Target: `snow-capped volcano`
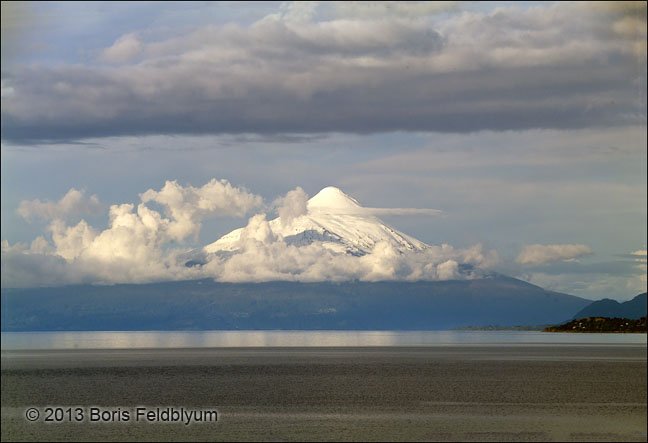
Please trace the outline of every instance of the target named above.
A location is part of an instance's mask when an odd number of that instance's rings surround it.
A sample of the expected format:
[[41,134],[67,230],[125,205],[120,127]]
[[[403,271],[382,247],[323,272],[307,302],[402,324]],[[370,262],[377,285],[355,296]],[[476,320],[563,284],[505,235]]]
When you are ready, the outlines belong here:
[[[335,187],[327,187],[307,201],[305,213],[294,217],[278,217],[268,222],[272,237],[281,238],[289,245],[304,246],[317,242],[334,252],[360,256],[370,253],[378,242],[386,242],[396,250],[401,252],[412,251],[422,251],[430,246],[388,226],[375,216],[373,208],[364,208],[354,199]],[[204,247],[202,252],[206,254],[235,254],[242,246],[241,240],[246,228],[239,228],[225,235],[215,242]]]

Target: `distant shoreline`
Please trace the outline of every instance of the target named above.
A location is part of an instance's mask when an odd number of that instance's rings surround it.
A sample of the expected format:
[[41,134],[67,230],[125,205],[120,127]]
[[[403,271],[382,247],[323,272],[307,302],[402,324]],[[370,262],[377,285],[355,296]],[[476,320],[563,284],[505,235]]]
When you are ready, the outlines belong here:
[[451,329],[454,331],[473,331],[477,332],[486,331],[516,331],[521,332],[528,331],[551,332],[582,333],[644,333],[648,332],[646,328],[646,316],[639,319],[599,317],[584,317],[559,325],[529,325],[507,326],[494,325],[480,326],[468,326]]
[[647,333],[646,322],[646,316],[637,319],[600,317],[589,317],[577,319],[561,325],[548,327],[542,332],[559,332],[582,333]]
[[632,334],[639,334],[648,332],[646,331],[579,331],[575,330],[571,331],[563,330],[544,330],[541,332],[546,332],[567,333],[582,333],[580,334],[587,333],[607,333]]

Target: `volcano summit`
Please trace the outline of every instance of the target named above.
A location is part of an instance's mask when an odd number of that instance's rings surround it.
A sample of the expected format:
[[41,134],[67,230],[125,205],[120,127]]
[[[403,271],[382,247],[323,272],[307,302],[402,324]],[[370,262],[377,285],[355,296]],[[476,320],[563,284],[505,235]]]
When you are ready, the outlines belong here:
[[483,271],[499,259],[494,251],[483,253],[480,243],[463,251],[448,245],[435,246],[424,243],[387,225],[378,218],[379,214],[437,215],[442,211],[431,209],[362,207],[359,202],[336,187],[326,187],[310,199],[300,187],[275,202],[280,217],[267,221],[264,214],[258,214],[250,218],[247,226],[235,230],[203,248],[191,250],[180,257],[187,267],[201,271],[205,276],[216,275],[216,280],[233,282],[268,281],[302,281],[306,282],[331,281],[444,280],[473,278],[485,275]]
[[[308,201],[303,214],[287,219],[280,216],[268,223],[273,238],[283,238],[287,244],[301,247],[316,242],[333,252],[361,256],[371,253],[378,243],[384,242],[399,252],[412,251],[423,251],[430,246],[388,226],[372,213],[379,212],[378,208],[364,208],[354,199],[335,187],[326,187]],[[210,254],[239,251],[242,247],[242,237],[245,228],[239,228],[203,248],[205,253]]]

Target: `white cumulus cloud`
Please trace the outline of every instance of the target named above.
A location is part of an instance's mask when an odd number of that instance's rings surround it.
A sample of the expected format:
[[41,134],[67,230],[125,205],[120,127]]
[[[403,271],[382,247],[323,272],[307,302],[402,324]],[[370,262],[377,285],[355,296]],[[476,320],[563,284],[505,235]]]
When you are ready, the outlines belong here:
[[[214,179],[200,188],[179,185],[176,181],[167,181],[160,191],[150,189],[143,193],[139,204],[126,203],[110,205],[108,228],[102,231],[94,228],[84,220],[70,226],[60,215],[80,206],[79,191],[72,190],[58,203],[34,201],[21,203],[21,214],[26,217],[37,215],[54,218],[47,228],[49,240],[42,236],[37,237],[30,246],[2,244],[3,286],[49,285],[53,284],[143,282],[197,278],[201,277],[196,271],[188,268],[176,258],[181,251],[180,245],[189,237],[197,237],[204,219],[209,216],[220,216],[244,215],[262,204],[262,199],[242,188],[234,187],[227,181]],[[162,206],[164,214],[147,206],[150,201]]]
[[166,214],[173,220],[164,226],[171,238],[180,241],[190,235],[197,236],[201,226],[201,220],[211,214],[233,216],[243,216],[247,213],[259,207],[262,203],[261,197],[251,194],[244,189],[234,187],[226,180],[219,180],[214,179],[198,189],[192,186],[183,187],[175,181],[167,181],[161,191],[148,190],[140,195],[143,203],[151,201],[158,203],[164,206]]
[[102,52],[101,57],[103,60],[111,63],[124,63],[130,61],[142,53],[143,46],[134,33],[130,33],[124,35],[117,39],[113,45],[107,48]]
[[17,211],[25,220],[30,221],[35,218],[51,219],[64,218],[70,215],[86,214],[87,215],[98,215],[105,209],[95,194],[87,198],[85,196],[85,191],[72,188],[58,202],[48,201],[42,201],[38,199],[29,201],[25,200],[21,201]]
[[279,207],[278,213],[282,223],[289,224],[294,219],[307,213],[307,208],[308,194],[300,187],[295,188],[297,189],[288,192],[285,197],[280,198],[275,201],[275,205]]

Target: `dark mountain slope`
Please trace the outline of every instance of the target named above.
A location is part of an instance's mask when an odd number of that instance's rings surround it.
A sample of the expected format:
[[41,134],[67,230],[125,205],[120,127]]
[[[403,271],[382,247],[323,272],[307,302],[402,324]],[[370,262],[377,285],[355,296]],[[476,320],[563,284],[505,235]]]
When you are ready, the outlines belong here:
[[495,324],[504,326],[554,324],[566,321],[588,304],[588,300],[569,295],[546,291],[541,288],[509,277],[497,276],[478,280],[430,282],[374,282],[317,283],[279,282],[255,283],[216,283],[210,280],[159,283],[138,285],[90,286],[72,286],[56,288],[2,289],[2,331],[93,330],[203,330],[270,329],[314,330],[337,329],[366,330],[435,330]]
[[577,319],[589,317],[598,317],[638,319],[647,315],[647,293],[643,293],[638,295],[631,300],[622,303],[609,299],[603,299],[592,303],[574,315],[573,318]]

